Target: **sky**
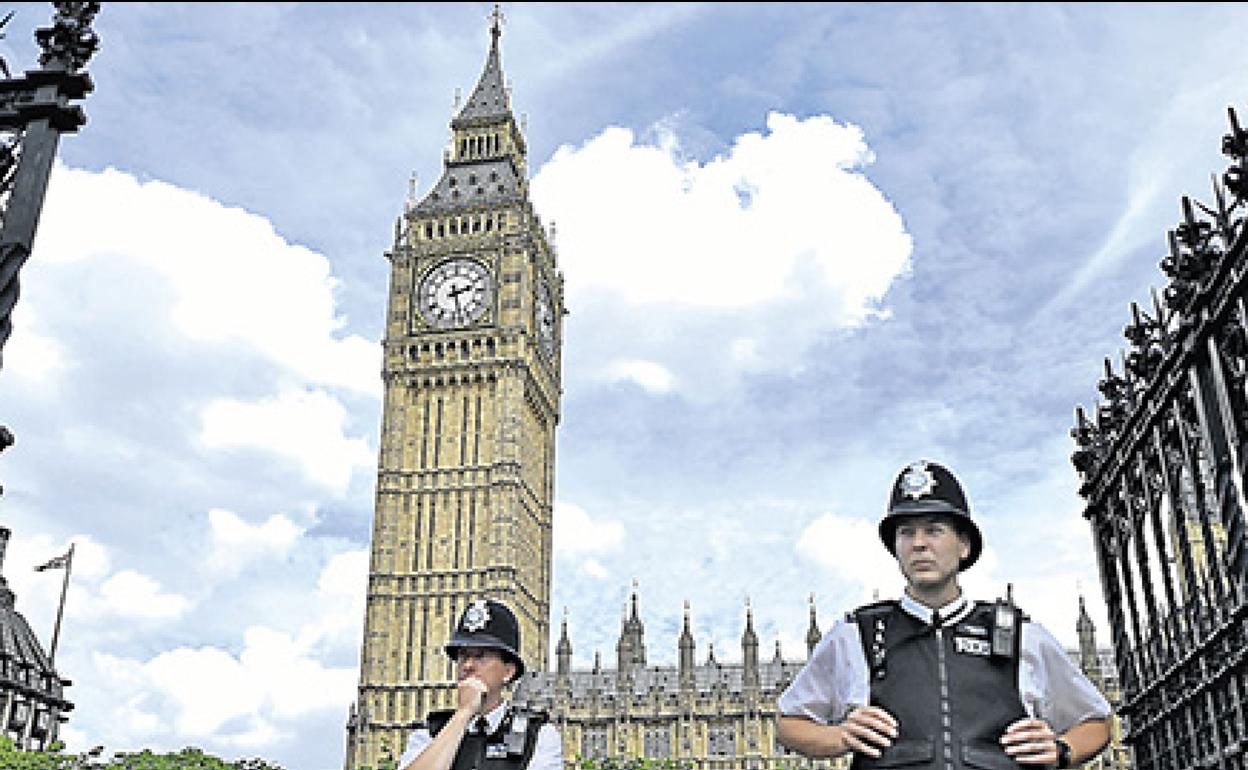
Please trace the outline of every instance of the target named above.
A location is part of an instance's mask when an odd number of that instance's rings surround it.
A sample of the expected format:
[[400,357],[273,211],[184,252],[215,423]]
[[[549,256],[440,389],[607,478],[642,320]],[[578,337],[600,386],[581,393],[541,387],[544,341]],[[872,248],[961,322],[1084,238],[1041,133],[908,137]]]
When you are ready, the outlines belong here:
[[[1095,405],[1104,356],[1118,357],[1132,300],[1147,304],[1185,193],[1209,201],[1230,105],[1248,111],[1248,14],[1237,4],[583,4],[505,3],[502,63],[527,130],[533,201],[554,237],[567,289],[555,507],[552,633],[566,617],[576,668],[610,660],[630,591],[637,590],[650,662],[674,664],[683,605],[689,603],[698,659],[738,660],[747,605],[763,647],[800,660],[812,600],[823,628],[861,601],[898,594],[903,581],[875,533],[897,470],[920,458],[944,463],[961,479],[986,544],[981,561],[963,576],[968,593],[990,599],[1004,592],[1071,646],[1080,595],[1108,645],[1101,592],[1071,456],[1074,407]],[[100,37],[82,132],[63,138],[0,372],[0,419],[18,439],[0,458],[0,523],[14,531],[2,570],[33,629],[49,643],[63,573],[31,568],[75,546],[57,662],[76,706],[63,733],[72,749],[201,748],[228,758],[261,756],[295,770],[339,769],[358,667],[381,409],[380,349],[395,218],[438,179],[456,93],[470,94],[486,58],[490,4],[105,4],[94,25]],[[49,4],[16,4],[0,52],[14,73],[37,66],[32,31],[52,18]]]

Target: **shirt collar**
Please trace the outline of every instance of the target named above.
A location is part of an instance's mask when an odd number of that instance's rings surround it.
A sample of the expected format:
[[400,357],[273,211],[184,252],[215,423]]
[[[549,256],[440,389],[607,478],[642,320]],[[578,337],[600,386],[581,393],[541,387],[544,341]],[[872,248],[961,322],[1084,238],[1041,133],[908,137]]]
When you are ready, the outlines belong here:
[[488,726],[488,733],[493,734],[497,731],[506,714],[509,703],[504,699],[493,709],[484,715]]
[[[945,626],[960,622],[971,610],[971,604],[962,593],[959,596],[947,604],[938,609],[941,625]],[[907,594],[903,594],[899,604],[907,613],[927,624],[932,622],[933,610],[917,601]]]

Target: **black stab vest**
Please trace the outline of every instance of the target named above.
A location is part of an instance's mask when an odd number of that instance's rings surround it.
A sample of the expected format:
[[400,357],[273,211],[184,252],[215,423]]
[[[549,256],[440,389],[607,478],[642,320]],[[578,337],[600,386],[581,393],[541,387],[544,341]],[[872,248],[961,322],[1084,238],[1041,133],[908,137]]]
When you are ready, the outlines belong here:
[[1013,614],[1012,639],[1006,638],[1004,654],[991,654],[997,603],[978,602],[962,621],[936,629],[904,611],[895,600],[861,607],[852,614],[858,625],[870,673],[870,704],[885,709],[897,719],[899,735],[878,759],[855,753],[851,769],[900,768],[911,770],[1018,770],[1022,767],[1004,752],[999,740],[1008,725],[1027,715],[1018,690],[1022,615],[1015,607],[1007,608]]
[[[464,735],[450,770],[523,770],[527,767],[535,749],[539,730],[549,719],[544,712],[514,709],[509,707],[495,732],[486,735],[469,731]],[[431,736],[436,736],[447,723],[453,714],[453,710],[440,710],[429,713],[426,723]]]

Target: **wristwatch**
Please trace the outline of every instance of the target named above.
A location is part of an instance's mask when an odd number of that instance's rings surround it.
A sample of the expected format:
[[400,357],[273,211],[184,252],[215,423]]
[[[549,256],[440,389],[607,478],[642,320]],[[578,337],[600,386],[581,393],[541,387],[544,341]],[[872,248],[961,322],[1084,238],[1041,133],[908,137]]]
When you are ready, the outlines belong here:
[[1056,767],[1060,770],[1065,770],[1071,767],[1072,755],[1072,750],[1070,745],[1063,738],[1057,738],[1055,742],[1057,753]]

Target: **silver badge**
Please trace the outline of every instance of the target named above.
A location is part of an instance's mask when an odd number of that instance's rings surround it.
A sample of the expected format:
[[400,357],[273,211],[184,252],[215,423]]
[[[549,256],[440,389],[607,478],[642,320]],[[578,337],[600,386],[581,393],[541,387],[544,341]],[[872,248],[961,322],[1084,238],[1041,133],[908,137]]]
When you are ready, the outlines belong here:
[[902,493],[914,500],[931,494],[936,484],[936,480],[924,462],[917,462],[910,465],[903,475],[899,483]]
[[986,640],[955,636],[955,649],[957,653],[969,654],[979,656],[989,656],[991,653],[991,646]]
[[485,628],[490,618],[488,609],[484,600],[476,600],[468,608],[465,612],[461,625],[464,630],[468,632],[475,632]]

